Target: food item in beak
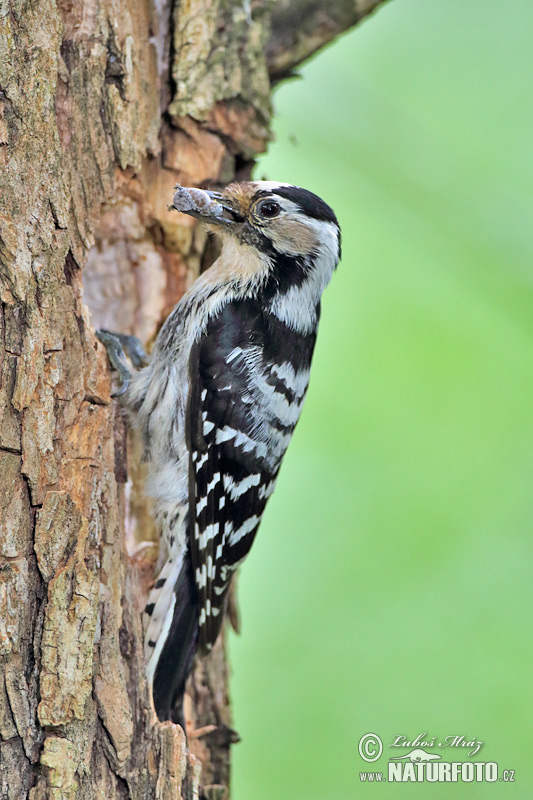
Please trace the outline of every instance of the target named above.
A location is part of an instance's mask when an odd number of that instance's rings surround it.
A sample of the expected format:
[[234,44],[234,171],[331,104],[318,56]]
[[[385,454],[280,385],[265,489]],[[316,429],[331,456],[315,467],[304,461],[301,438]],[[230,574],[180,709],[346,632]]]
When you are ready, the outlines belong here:
[[172,206],[181,212],[208,218],[222,218],[224,211],[224,207],[213,198],[209,192],[200,189],[175,186],[176,192],[173,198]]

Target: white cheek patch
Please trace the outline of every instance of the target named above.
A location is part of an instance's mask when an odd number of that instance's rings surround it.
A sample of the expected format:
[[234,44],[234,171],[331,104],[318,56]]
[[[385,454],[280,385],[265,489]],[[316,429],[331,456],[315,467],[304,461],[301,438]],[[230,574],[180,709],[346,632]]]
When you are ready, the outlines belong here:
[[314,231],[301,216],[288,212],[273,220],[265,230],[266,235],[270,238],[276,250],[281,253],[294,257],[304,256],[311,257],[316,253],[320,246],[320,241]]
[[271,220],[265,227],[265,233],[272,241],[278,251],[293,256],[310,256],[314,261],[322,259],[326,262],[333,261],[333,269],[339,259],[339,228],[333,222],[311,218],[305,214],[297,203],[286,198],[277,197],[282,210],[279,216]]
[[339,252],[339,229],[334,223],[316,220],[308,218],[306,222],[309,229],[315,231],[319,245],[315,254],[308,257],[308,266],[306,278],[301,284],[292,286],[283,294],[279,294],[272,299],[270,306],[270,311],[291,328],[301,332],[309,332],[316,327],[316,307],[326,286],[329,282],[338,262]]

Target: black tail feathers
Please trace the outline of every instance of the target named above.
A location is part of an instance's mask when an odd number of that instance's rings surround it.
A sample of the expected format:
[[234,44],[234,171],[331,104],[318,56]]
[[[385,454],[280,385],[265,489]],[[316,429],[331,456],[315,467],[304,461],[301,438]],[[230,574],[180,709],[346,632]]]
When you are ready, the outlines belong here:
[[184,556],[184,563],[174,589],[176,597],[172,622],[154,674],[153,685],[153,697],[155,709],[160,721],[171,720],[179,724],[185,729],[183,710],[183,699],[186,682],[191,670],[198,643],[198,619],[197,598],[192,569],[190,554]]

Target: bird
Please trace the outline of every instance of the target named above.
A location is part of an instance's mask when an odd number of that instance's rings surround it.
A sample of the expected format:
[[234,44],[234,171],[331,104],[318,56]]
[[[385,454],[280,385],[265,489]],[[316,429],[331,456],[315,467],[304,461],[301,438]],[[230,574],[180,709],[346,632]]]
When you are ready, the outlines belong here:
[[102,330],[97,332],[121,381],[118,394],[131,422],[141,433],[148,470],[147,492],[153,498],[155,524],[160,534],[164,563],[150,592],[144,614],[146,673],[158,719],[183,723],[184,688],[196,655],[202,656],[210,652],[220,632],[232,576],[250,551],[267,502],[275,488],[280,466],[301,412],[307,391],[320,314],[321,296],[341,258],[341,230],[333,209],[317,195],[298,186],[270,181],[233,182],[220,192],[177,186],[170,209],[195,217],[220,239],[220,255],[181,298],[160,329],[149,360],[135,338]]

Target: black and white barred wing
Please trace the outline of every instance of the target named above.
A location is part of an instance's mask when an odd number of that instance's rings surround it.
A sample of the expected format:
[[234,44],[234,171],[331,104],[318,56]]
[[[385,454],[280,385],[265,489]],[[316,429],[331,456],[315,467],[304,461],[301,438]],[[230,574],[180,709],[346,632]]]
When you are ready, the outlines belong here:
[[291,404],[287,398],[288,390],[283,378],[292,368],[267,361],[257,316],[244,313],[242,304],[237,308],[228,305],[213,321],[191,354],[188,418],[188,441],[190,453],[189,490],[189,543],[196,585],[199,597],[199,643],[202,650],[210,650],[221,627],[226,593],[233,573],[250,549],[268,498],[272,494],[280,464],[299,416],[307,384],[308,371],[296,382],[299,395],[293,394]]
[[216,639],[222,623],[226,593],[233,573],[250,549],[261,518],[266,501],[265,487],[270,484],[270,476],[238,468],[238,463],[225,458],[224,448],[216,444],[216,434],[207,438],[205,451],[193,451],[191,459],[194,501],[191,496],[191,512],[194,502],[195,512],[194,522],[190,529],[189,540],[195,581],[198,594],[199,626],[199,648],[204,652],[210,650]]
[[[217,385],[220,374],[209,374],[204,364],[198,375],[198,386],[195,394],[199,415],[194,411],[196,436],[191,437],[190,462],[189,543],[199,602],[199,646],[202,651],[208,651],[215,642],[222,623],[226,593],[233,573],[252,545],[268,496],[273,491],[275,475],[252,454],[253,448],[241,433],[236,419],[241,401],[235,398],[233,392]],[[191,409],[195,401],[191,398]]]

